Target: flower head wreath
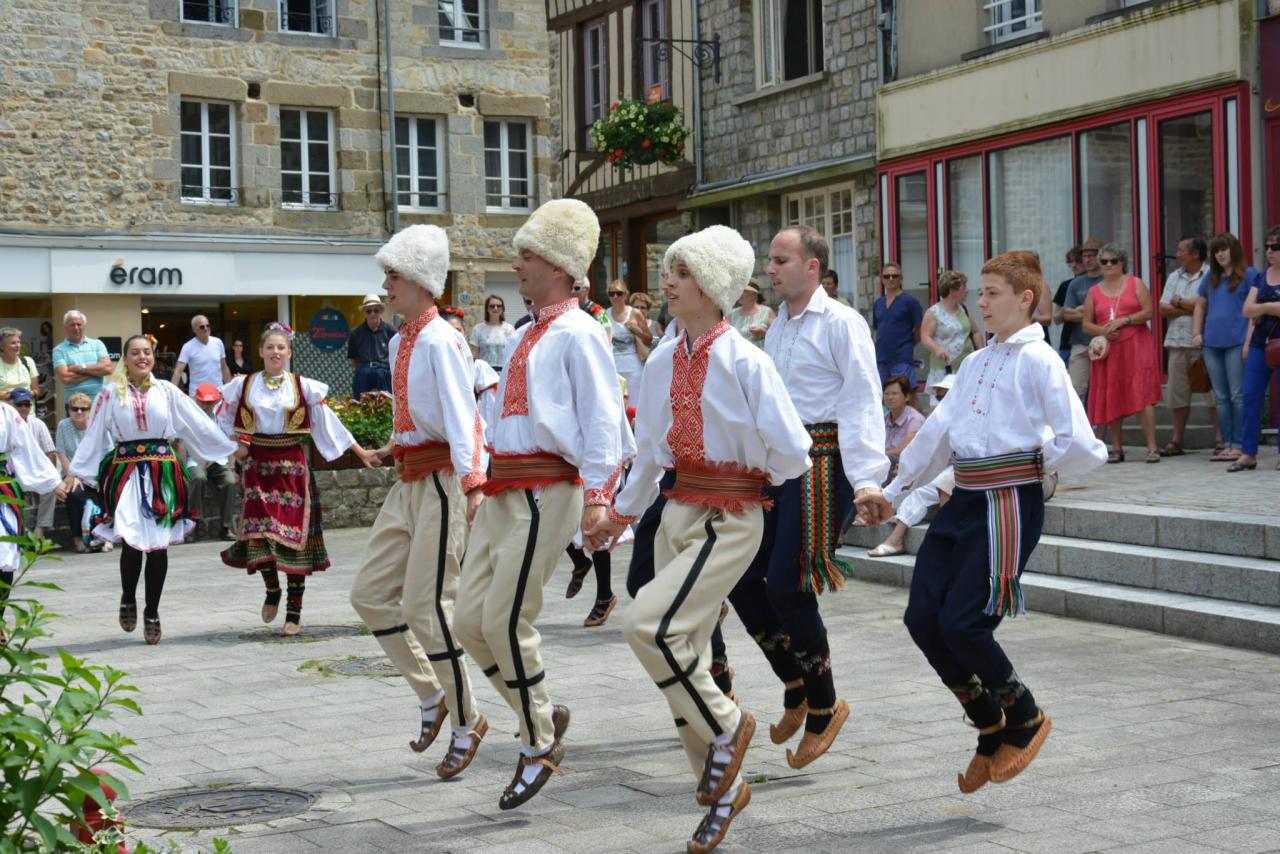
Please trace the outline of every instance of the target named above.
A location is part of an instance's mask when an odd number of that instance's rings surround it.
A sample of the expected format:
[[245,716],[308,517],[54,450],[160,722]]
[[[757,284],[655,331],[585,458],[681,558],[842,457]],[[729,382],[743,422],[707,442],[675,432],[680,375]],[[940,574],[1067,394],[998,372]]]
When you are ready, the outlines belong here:
[[278,332],[283,334],[291,343],[294,337],[294,332],[290,326],[278,321],[273,321],[266,326],[266,331],[273,332]]

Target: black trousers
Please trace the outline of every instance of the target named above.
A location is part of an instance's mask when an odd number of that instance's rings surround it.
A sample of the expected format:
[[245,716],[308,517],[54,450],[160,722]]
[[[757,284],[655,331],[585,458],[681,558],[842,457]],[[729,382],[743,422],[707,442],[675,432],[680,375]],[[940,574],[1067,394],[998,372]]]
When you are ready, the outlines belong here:
[[[904,621],[913,639],[945,685],[961,684],[975,674],[985,684],[1003,682],[1014,668],[993,635],[1002,617],[985,614],[992,590],[989,562],[988,501],[986,492],[957,489],[936,516],[917,555]],[[1042,488],[1039,483],[1017,487],[1021,530],[1018,572],[1020,576],[1039,539],[1043,523],[1044,505]]]
[[[817,593],[800,589],[803,542],[801,480],[797,478],[766,490],[774,503],[773,508],[765,513],[763,538],[758,553],[730,596],[730,601],[749,632],[756,637],[767,636],[780,631],[790,637],[792,650],[813,650],[826,647],[826,629],[820,616]],[[852,509],[853,489],[844,474],[841,460],[838,454],[835,461],[836,479],[835,516],[840,522],[836,531],[841,531]]]

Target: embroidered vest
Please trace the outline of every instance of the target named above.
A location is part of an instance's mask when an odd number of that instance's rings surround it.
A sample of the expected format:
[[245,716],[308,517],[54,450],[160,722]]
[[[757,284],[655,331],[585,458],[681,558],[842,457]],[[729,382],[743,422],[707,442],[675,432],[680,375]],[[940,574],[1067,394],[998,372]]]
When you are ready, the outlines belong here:
[[[303,393],[300,376],[295,373],[287,373],[286,382],[292,381],[295,394],[295,405],[285,410],[284,428],[283,433],[293,435],[311,435],[311,426],[309,412]],[[251,435],[258,432],[256,413],[250,401],[251,384],[261,378],[261,372],[255,372],[245,378],[234,422],[234,428],[237,433]]]

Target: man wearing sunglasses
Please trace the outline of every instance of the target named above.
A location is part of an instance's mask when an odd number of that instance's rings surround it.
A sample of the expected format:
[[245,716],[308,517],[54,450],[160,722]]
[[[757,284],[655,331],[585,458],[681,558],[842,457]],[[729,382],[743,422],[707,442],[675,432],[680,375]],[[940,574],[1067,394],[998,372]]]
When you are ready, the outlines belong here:
[[1102,270],[1098,260],[1103,241],[1096,238],[1091,238],[1081,245],[1081,250],[1084,273],[1074,279],[1068,287],[1061,314],[1064,321],[1075,324],[1070,340],[1071,351],[1068,361],[1068,368],[1073,387],[1083,404],[1087,400],[1091,367],[1088,350],[1091,337],[1084,332],[1082,324],[1084,317],[1083,305],[1092,287],[1103,280]]
[[882,383],[890,376],[906,376],[914,386],[916,379],[916,367],[914,359],[914,347],[920,340],[923,308],[915,297],[903,291],[903,269],[895,263],[887,263],[882,269],[881,276],[884,292],[875,302],[873,310],[873,326],[875,330],[875,346],[878,369]]
[[360,306],[365,321],[351,331],[348,337],[348,356],[353,370],[352,395],[358,399],[365,392],[375,390],[392,391],[392,383],[389,358],[389,343],[396,333],[395,327],[383,320],[384,306],[379,293],[368,293]]
[[218,386],[230,380],[231,374],[226,358],[226,351],[222,340],[211,335],[211,325],[207,316],[199,315],[192,318],[191,325],[195,337],[187,341],[181,349],[174,371],[172,383],[180,386],[185,373],[188,380],[188,394],[194,401],[199,385],[210,384]]

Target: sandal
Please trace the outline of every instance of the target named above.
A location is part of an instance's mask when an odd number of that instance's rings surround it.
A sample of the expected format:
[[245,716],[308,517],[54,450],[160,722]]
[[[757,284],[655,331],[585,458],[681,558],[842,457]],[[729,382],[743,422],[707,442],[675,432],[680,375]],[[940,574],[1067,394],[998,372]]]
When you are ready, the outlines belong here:
[[261,612],[262,621],[268,624],[274,621],[278,614],[279,606],[282,596],[282,590],[279,586],[274,589],[267,588]]
[[123,631],[130,633],[136,629],[137,621],[137,608],[136,603],[132,604],[122,604],[119,607],[119,624]]
[[576,565],[571,573],[571,578],[565,594],[565,599],[571,599],[575,597],[581,589],[587,574],[591,571],[593,564],[589,561],[584,565]]
[[[802,725],[808,712],[807,700],[803,700],[798,707],[784,707],[783,716],[779,723],[770,725],[770,739],[775,744],[782,744],[792,738]],[[803,679],[796,679],[783,685],[785,691],[804,687]]]
[[[557,740],[549,752],[541,756],[532,757],[521,755],[513,780],[505,789],[499,801],[499,809],[510,810],[523,804],[536,795],[550,778],[553,772],[564,777],[564,773],[558,766],[563,760],[566,751],[563,743]],[[523,770],[530,765],[542,765],[537,776],[530,784],[523,781]]]
[[[734,733],[733,739],[727,744],[719,747],[714,743],[709,746],[701,778],[696,791],[697,802],[704,806],[714,806],[737,777],[744,757],[756,728],[755,718],[746,711],[740,713],[740,720]],[[726,762],[718,762],[715,758],[716,752],[727,752],[731,758]]]
[[838,699],[835,705],[826,709],[809,709],[809,714],[817,716],[831,716],[831,720],[821,733],[813,733],[806,731],[796,752],[787,749],[787,761],[791,768],[800,769],[814,761],[827,751],[850,714],[849,706],[846,700]]
[[283,637],[292,637],[297,636],[300,632],[300,621],[296,621],[286,620],[283,627],[282,634]]
[[1149,450],[1146,456],[1145,462],[1149,464],[1162,462],[1162,454],[1157,450]]
[[159,643],[162,635],[161,624],[158,617],[152,618],[144,617],[144,640],[149,645],[155,645]]
[[1228,472],[1236,472],[1246,470],[1255,470],[1257,466],[1256,460],[1251,463],[1242,463],[1237,459],[1228,466],[1226,470]]
[[1214,455],[1210,458],[1210,461],[1217,462],[1231,462],[1237,460],[1241,453],[1233,449],[1224,449],[1220,451],[1216,451]]
[[471,763],[483,738],[488,730],[487,719],[481,714],[476,725],[465,734],[471,738],[471,744],[465,748],[461,748],[456,745],[456,738],[451,736],[450,743],[445,756],[435,769],[440,779],[450,779],[465,770]]
[[584,623],[584,627],[597,627],[605,624],[618,602],[617,596],[613,596],[607,600],[597,600]]
[[1007,741],[998,748],[990,763],[990,778],[992,782],[1001,783],[1008,781],[1025,769],[1037,755],[1052,729],[1052,719],[1041,710],[1034,719],[1018,727],[1006,727],[1006,739],[1010,730],[1024,730],[1033,729],[1034,733],[1026,744],[1020,747]]
[[1161,457],[1165,457],[1180,456],[1185,455],[1185,451],[1181,443],[1171,441],[1158,451]]
[[1112,464],[1123,463],[1125,460],[1125,455],[1123,450],[1117,452],[1113,451],[1108,454],[1107,460],[1107,464]]
[[[687,854],[707,854],[718,846],[723,839],[733,819],[751,802],[751,788],[747,782],[743,781],[739,791],[730,804],[726,805],[712,805],[687,844]],[[723,812],[726,806],[729,811]]]
[[1006,720],[1002,712],[998,722],[988,727],[978,729],[979,745],[965,772],[956,774],[959,791],[966,794],[975,792],[990,781],[990,771],[992,759],[999,746],[998,738],[1006,725]]
[[429,748],[436,738],[447,716],[444,699],[442,697],[435,707],[436,713],[434,719],[429,722],[424,719],[421,724],[419,739],[409,741],[409,746],[416,752],[420,753]]
[[894,545],[887,542],[879,545],[871,549],[867,552],[868,556],[875,558],[896,556],[904,554],[905,550],[905,546],[901,544]]

